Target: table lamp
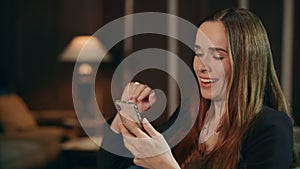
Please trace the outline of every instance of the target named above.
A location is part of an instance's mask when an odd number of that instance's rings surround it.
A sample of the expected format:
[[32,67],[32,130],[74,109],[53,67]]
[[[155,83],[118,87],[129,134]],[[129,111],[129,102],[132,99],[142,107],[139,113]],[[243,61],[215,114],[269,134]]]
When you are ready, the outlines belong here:
[[[101,56],[107,53],[102,60],[102,62],[108,62],[112,61],[112,57],[111,56],[107,51],[99,39],[93,36],[85,35],[81,35],[83,36],[78,36],[74,37],[61,54],[60,57],[60,61],[65,62],[76,62],[80,63],[77,70],[76,70],[78,74],[84,75],[88,75],[92,73],[94,71],[92,65],[91,67],[91,63],[97,62],[100,60],[99,56]],[[81,53],[83,49],[84,51],[84,56],[77,57],[81,54]]]
[[94,88],[95,76],[97,67],[97,63],[102,62],[109,62],[113,60],[111,56],[104,47],[101,42],[97,37],[91,36],[78,36],[74,37],[61,54],[59,59],[63,62],[76,62],[77,65],[74,70],[73,75],[73,101],[77,115],[81,124],[85,131],[89,135],[95,135],[93,130],[99,128],[97,126],[99,122],[96,117],[97,116],[96,111],[97,108],[92,106],[91,102],[92,103],[95,95],[93,94],[95,90]]

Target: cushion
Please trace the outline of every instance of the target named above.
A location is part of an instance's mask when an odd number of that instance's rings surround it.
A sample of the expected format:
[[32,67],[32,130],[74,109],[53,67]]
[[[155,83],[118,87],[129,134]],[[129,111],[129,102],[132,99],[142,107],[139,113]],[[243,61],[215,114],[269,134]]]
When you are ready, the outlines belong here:
[[0,122],[5,133],[6,132],[25,130],[31,128],[36,127],[36,121],[26,105],[22,99],[16,94],[12,93],[13,94],[4,95],[0,95]]
[[40,168],[44,167],[47,161],[47,154],[43,151],[43,147],[39,144],[36,142],[28,140],[11,140],[7,139],[9,140],[0,140],[0,168],[3,169],[19,169]]

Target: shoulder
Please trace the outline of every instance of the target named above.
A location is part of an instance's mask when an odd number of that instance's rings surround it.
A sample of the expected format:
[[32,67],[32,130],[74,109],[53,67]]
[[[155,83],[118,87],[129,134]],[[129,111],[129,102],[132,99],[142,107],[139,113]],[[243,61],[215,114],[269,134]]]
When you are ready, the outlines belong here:
[[292,124],[290,119],[287,114],[276,110],[270,107],[264,106],[263,106],[262,110],[258,113],[257,117],[253,120],[253,122],[248,130],[248,132],[256,133],[258,132],[260,133],[266,130],[271,131],[276,131],[276,133],[280,133],[283,132],[282,134],[292,130]]
[[246,132],[242,145],[242,155],[246,164],[247,168],[281,168],[286,168],[290,165],[292,160],[293,144],[293,135],[292,124],[290,119],[287,114],[273,109],[269,107],[264,106],[252,123]]

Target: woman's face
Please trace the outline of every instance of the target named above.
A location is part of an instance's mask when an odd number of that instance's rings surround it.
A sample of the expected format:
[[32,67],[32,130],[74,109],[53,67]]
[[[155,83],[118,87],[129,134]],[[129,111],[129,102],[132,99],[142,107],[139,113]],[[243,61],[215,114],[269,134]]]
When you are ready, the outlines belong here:
[[195,54],[193,67],[198,79],[202,97],[206,99],[218,101],[219,100],[224,100],[226,95],[227,83],[231,75],[231,70],[229,54],[228,45],[228,41],[226,31],[224,26],[222,22],[218,21],[208,21],[201,24],[197,32],[195,44],[194,48]]

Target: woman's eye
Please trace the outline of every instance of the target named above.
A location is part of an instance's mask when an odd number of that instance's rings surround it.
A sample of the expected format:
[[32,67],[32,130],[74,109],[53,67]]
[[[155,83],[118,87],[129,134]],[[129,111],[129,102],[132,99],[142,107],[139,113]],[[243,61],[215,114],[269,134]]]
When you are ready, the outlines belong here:
[[224,57],[218,55],[214,55],[213,58],[218,60],[222,60]]
[[201,53],[195,53],[195,56],[200,57],[201,57],[205,54]]

